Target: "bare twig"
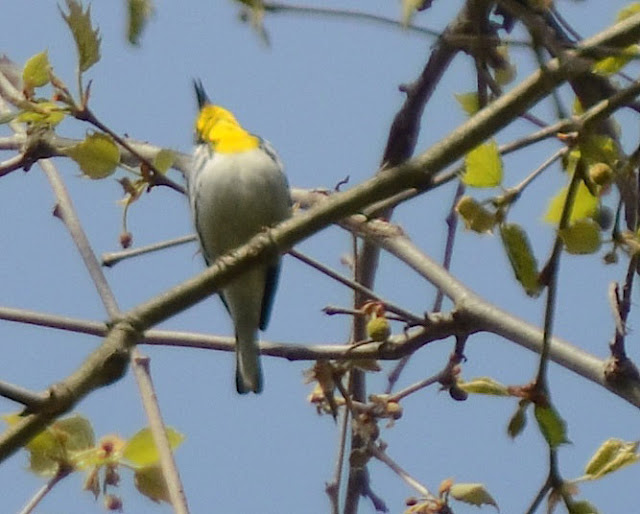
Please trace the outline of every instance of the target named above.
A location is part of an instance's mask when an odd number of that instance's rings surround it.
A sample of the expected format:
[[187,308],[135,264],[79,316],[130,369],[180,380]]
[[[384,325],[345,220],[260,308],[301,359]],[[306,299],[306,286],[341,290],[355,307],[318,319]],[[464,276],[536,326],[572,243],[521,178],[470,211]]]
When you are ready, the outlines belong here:
[[132,365],[141,395],[155,444],[159,452],[161,465],[172,505],[176,514],[188,514],[187,501],[167,435],[150,374],[149,361],[148,357],[142,355],[138,349],[134,349],[134,354],[132,360]]
[[47,401],[47,396],[40,393],[33,392],[22,387],[4,381],[0,381],[0,396],[4,397],[20,404],[24,405],[27,410],[32,412],[37,411],[39,407],[43,405]]
[[366,299],[382,302],[388,311],[397,314],[400,319],[413,324],[419,325],[424,323],[424,318],[416,315],[391,302],[388,301],[381,297],[373,291],[346,277],[317,261],[294,249],[292,249],[287,252],[295,258],[321,272],[327,276],[354,290],[364,295]]
[[42,500],[55,486],[59,482],[70,474],[71,469],[61,467],[55,475],[44,485],[36,493],[20,511],[19,514],[31,514]]
[[173,239],[145,246],[113,252],[103,254],[101,260],[103,266],[111,267],[123,260],[147,254],[188,243],[193,242],[197,240],[197,235],[193,234],[190,234]]
[[371,455],[385,464],[395,473],[408,485],[424,498],[430,498],[435,499],[434,495],[422,484],[415,479],[407,472],[398,465],[395,461],[390,458],[382,448],[374,443],[372,443],[368,446],[368,450],[371,454]]

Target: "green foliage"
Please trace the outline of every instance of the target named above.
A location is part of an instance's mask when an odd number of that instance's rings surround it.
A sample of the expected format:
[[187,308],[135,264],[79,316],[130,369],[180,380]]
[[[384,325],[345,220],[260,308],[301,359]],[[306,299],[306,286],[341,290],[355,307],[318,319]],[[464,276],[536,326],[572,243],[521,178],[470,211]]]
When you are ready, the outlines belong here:
[[102,133],[91,133],[83,141],[71,147],[65,149],[65,153],[77,163],[85,175],[93,179],[100,179],[108,177],[115,172],[120,160],[120,151],[118,147],[110,136]]
[[601,238],[601,228],[595,220],[591,219],[581,219],[572,224],[568,227],[558,232],[564,244],[565,250],[569,253],[578,255],[591,254],[596,252],[600,249],[602,241]]
[[[169,501],[166,485],[159,462],[159,453],[148,428],[142,429],[128,441],[114,435],[104,437],[96,443],[93,429],[88,419],[78,415],[74,415],[57,420],[30,441],[25,448],[29,452],[30,462],[29,471],[44,477],[51,477],[64,473],[83,471],[88,473],[83,488],[93,493],[97,498],[102,491],[106,502],[121,502],[118,497],[106,493],[108,488],[117,486],[120,480],[119,469],[123,465],[127,468],[133,468],[135,484],[139,491],[154,501]],[[172,450],[178,447],[184,439],[183,435],[170,427],[165,428]],[[17,414],[2,416],[9,425],[19,424],[21,417]]]
[[628,442],[614,438],[610,438],[601,445],[587,464],[585,468],[585,479],[593,480],[598,479],[608,474],[640,461],[640,455],[638,455],[638,441]]
[[479,507],[485,505],[492,505],[498,510],[497,504],[482,483],[458,483],[451,486],[449,493],[451,497],[459,501]]
[[569,505],[569,514],[599,514],[598,511],[590,502],[582,500],[583,501],[574,502]]
[[22,72],[23,87],[26,91],[30,91],[37,87],[41,87],[50,82],[50,71],[51,67],[49,62],[47,50],[33,56],[26,62]]
[[627,65],[630,61],[638,56],[640,48],[637,44],[632,44],[622,50],[618,50],[616,54],[597,61],[593,67],[593,71],[599,75],[608,76],[618,72]]
[[557,448],[559,445],[569,443],[566,433],[566,423],[552,405],[548,405],[544,406],[536,404],[534,408],[534,414],[541,432],[551,448]]
[[[578,220],[582,220],[590,217],[596,213],[599,203],[599,199],[591,193],[585,184],[582,181],[578,186],[569,219],[569,225]],[[560,221],[565,202],[567,197],[568,187],[565,187],[552,198],[544,218],[546,222],[557,225]]]
[[470,196],[465,195],[457,202],[455,209],[458,214],[462,219],[466,228],[479,233],[491,232],[499,220],[498,214],[487,209]]
[[[82,416],[75,415],[66,418],[62,418],[53,423],[30,441],[25,448],[29,453],[30,461],[29,470],[38,475],[46,477],[51,477],[56,475],[63,469],[69,468],[73,469],[77,467],[77,457],[78,453],[88,449],[95,444],[94,434],[90,422]],[[10,425],[17,424],[21,418],[18,414],[13,414],[2,417]]]
[[520,401],[516,410],[509,421],[507,428],[507,432],[510,437],[514,439],[521,434],[524,429],[526,425],[527,420],[526,413],[527,409],[530,404],[528,400],[523,400]]
[[[157,464],[160,458],[150,429],[146,428],[141,430],[137,433],[128,441],[123,450],[122,457],[130,462],[136,467],[144,467]],[[168,440],[172,449],[176,448],[181,444],[184,439],[183,435],[168,426],[166,430]]]
[[489,188],[498,186],[502,183],[503,173],[503,167],[497,144],[494,139],[478,146],[469,152],[465,157],[465,170],[462,177],[463,184],[471,187],[484,188]]
[[468,93],[455,94],[454,96],[457,101],[465,112],[467,114],[470,116],[474,115],[475,113],[479,111],[479,103],[478,96],[476,92],[470,92]]
[[161,149],[156,155],[153,162],[154,167],[162,174],[166,174],[170,167],[174,164],[175,158],[175,153],[170,150],[166,149]]
[[493,396],[511,396],[506,386],[496,381],[490,377],[478,377],[466,382],[460,381],[457,383],[458,387],[469,393],[490,395]]
[[149,18],[153,12],[153,4],[152,0],[127,0],[128,17],[127,24],[127,38],[130,44],[138,46],[141,34],[147,23]]
[[61,15],[66,22],[70,29],[74,38],[78,55],[78,67],[80,72],[86,71],[100,59],[100,46],[101,40],[98,29],[93,29],[91,22],[90,6],[84,11],[81,3],[75,0],[66,0],[67,7],[70,11],[66,13],[60,8]]
[[134,476],[134,483],[139,492],[155,502],[166,501],[164,502],[171,503],[165,478],[159,465],[152,465],[135,470]]
[[540,294],[542,287],[539,281],[539,276],[538,265],[526,233],[522,227],[516,224],[505,224],[500,225],[500,233],[502,242],[517,280],[519,281],[529,296],[536,297]]
[[47,101],[32,102],[31,110],[24,110],[15,117],[16,121],[30,124],[36,126],[43,126],[54,127],[60,123],[66,116],[66,110],[55,103]]

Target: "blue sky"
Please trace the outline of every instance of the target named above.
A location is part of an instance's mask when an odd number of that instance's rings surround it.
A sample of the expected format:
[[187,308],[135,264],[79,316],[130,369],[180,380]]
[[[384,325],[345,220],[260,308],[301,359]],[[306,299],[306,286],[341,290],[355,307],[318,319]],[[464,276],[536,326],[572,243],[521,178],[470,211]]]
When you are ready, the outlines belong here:
[[[188,3],[160,1],[138,49],[125,43],[124,2],[93,2],[92,15],[102,34],[102,60],[86,74],[93,80],[91,103],[94,112],[116,132],[180,151],[190,152],[195,101],[190,81],[200,76],[213,100],[231,109],[248,129],[269,139],[280,152],[292,186],[331,188],[348,175],[353,185],[371,176],[378,166],[391,121],[403,98],[397,86],[416,78],[434,41],[408,32],[366,23],[286,14],[268,15],[264,21],[272,42],[268,49],[239,17],[235,3],[198,1]],[[264,358],[265,393],[242,398],[233,391],[233,355],[200,350],[142,347],[149,356],[165,420],[188,437],[176,454],[192,512],[328,512],[324,484],[332,478],[339,431],[329,416],[319,417],[305,399],[311,387],[303,384],[302,370],[309,365]],[[545,477],[546,450],[540,435],[531,424],[515,442],[506,437],[505,428],[516,401],[475,396],[460,404],[431,387],[405,400],[403,418],[392,428],[381,431],[391,457],[433,491],[444,478],[485,483],[504,513],[524,512]],[[54,198],[42,172],[35,166],[28,174],[18,171],[2,179],[0,190],[0,249],[0,304],[89,319],[105,320],[105,313],[65,228],[51,214]],[[608,437],[638,438],[637,409],[554,364],[549,373],[556,406],[567,421],[572,444],[560,449],[560,467],[565,478],[579,476],[593,451]],[[287,257],[267,340],[301,343],[343,343],[349,337],[349,319],[322,315],[324,305],[350,306],[351,292]],[[562,261],[556,333],[602,358],[614,328],[607,300],[608,283],[624,278],[624,265],[604,267],[598,257],[564,257]],[[98,343],[99,339],[1,322],[0,327],[0,378],[38,391],[68,375]],[[5,1],[2,7],[3,23],[1,50],[18,64],[46,48],[57,75],[74,85],[75,52],[71,38],[54,2]],[[454,258],[453,272],[483,297],[536,324],[543,319],[543,300],[529,300],[514,281],[498,239],[460,230]],[[106,272],[122,309],[130,308],[199,272],[203,266],[194,244],[122,263]],[[117,250],[121,214],[119,185],[113,180],[91,181],[81,177],[75,164],[59,158],[57,163],[96,253]],[[537,367],[537,356],[494,336],[474,336],[468,343],[463,374],[466,378],[489,375],[506,384],[528,383]],[[90,396],[75,409],[92,420],[97,436],[113,433],[128,437],[146,424],[134,379],[130,376]],[[132,208],[128,224],[138,246],[191,232],[187,200],[160,187]],[[425,111],[418,151],[424,150],[466,119],[452,95],[474,89],[472,59],[460,54]],[[426,253],[438,259],[442,253],[446,214],[454,191],[451,185],[397,209],[394,219]],[[540,261],[549,253],[553,231],[542,220],[547,198],[563,184],[564,178],[556,167],[534,183],[510,215],[526,225]],[[378,285],[382,295],[420,314],[432,306],[434,290],[391,257],[383,254]],[[581,486],[582,495],[605,512],[630,512],[638,503],[632,488],[640,476],[634,466],[604,480]],[[43,481],[25,471],[27,456],[21,452],[0,466],[0,482],[4,484],[0,507],[3,512],[17,512]],[[228,335],[232,329],[219,301],[213,297],[162,325],[167,328]],[[557,6],[585,37],[609,25],[625,2],[564,2]],[[81,491],[82,477],[72,475],[48,497],[37,512],[101,512],[89,493]],[[349,235],[331,227],[298,246],[300,250],[347,274],[339,259],[351,249]],[[405,498],[416,494],[380,463],[371,462],[372,486],[393,512],[403,512]],[[412,360],[400,382],[402,388],[441,369],[453,345],[449,340],[422,349]],[[545,143],[504,159],[508,185],[516,184],[558,147]],[[440,30],[463,2],[437,2],[415,22]],[[135,492],[125,470],[121,490],[126,512],[171,511],[167,506],[156,507]],[[400,18],[400,6],[392,1],[325,3]],[[619,118],[630,150],[638,137],[637,118],[627,114]],[[526,50],[513,50],[519,81],[529,73],[532,61]],[[498,136],[499,143],[510,141],[533,129],[519,121]],[[60,134],[80,138],[88,128],[69,120],[59,127]],[[386,373],[371,378],[371,392],[385,387]],[[543,119],[553,120],[549,104],[534,110]],[[16,405],[0,400],[0,412],[11,412]],[[457,506],[455,512],[476,512],[475,507]],[[629,351],[637,359],[632,330]],[[365,499],[360,512],[373,512]],[[631,312],[631,330],[637,322],[637,312]]]

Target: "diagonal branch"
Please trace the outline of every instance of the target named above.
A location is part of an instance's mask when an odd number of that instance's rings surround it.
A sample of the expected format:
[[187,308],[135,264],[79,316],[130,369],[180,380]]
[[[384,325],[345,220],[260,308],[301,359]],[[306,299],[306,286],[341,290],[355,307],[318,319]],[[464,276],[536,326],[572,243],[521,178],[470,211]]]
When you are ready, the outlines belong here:
[[[379,200],[409,187],[419,186],[429,182],[439,172],[506,125],[564,81],[579,74],[588,64],[584,59],[594,54],[599,45],[627,46],[640,38],[640,14],[636,14],[585,42],[574,51],[567,52],[562,61],[553,59],[545,70],[538,70],[511,91],[471,118],[442,141],[414,159],[396,167],[385,170],[351,190],[335,194],[325,202],[265,233],[259,234],[231,255],[223,256],[201,274],[123,314],[110,330],[104,341],[73,374],[51,388],[47,407],[35,414],[28,415],[0,435],[0,460],[4,460],[44,428],[49,422],[70,409],[90,392],[120,378],[125,370],[129,351],[139,339],[143,331],[199,302],[251,266],[265,262],[275,254],[284,252],[303,239]],[[518,333],[518,324],[497,319],[485,304],[467,304],[466,312],[480,323],[486,317],[482,327],[505,335]],[[626,398],[638,398],[638,387],[633,386],[628,390],[608,388]],[[532,348],[539,337],[539,331],[531,326],[528,337]],[[570,350],[564,350],[564,356],[556,354],[573,370]],[[457,288],[463,299],[471,298],[466,290],[453,287],[454,295]],[[599,361],[593,358],[596,369]]]

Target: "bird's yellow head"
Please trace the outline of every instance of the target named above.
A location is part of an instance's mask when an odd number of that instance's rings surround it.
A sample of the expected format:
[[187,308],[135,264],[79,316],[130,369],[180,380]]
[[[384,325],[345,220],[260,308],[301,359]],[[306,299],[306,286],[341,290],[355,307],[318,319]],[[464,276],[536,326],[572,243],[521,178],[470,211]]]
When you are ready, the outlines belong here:
[[199,80],[195,85],[200,110],[195,125],[197,142],[210,144],[214,151],[222,153],[235,153],[250,150],[258,147],[260,143],[259,139],[242,128],[232,113],[224,108],[210,103]]

